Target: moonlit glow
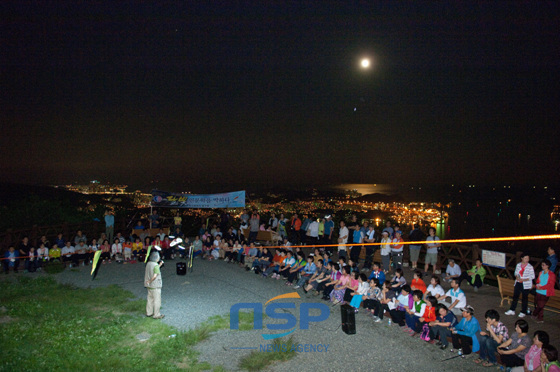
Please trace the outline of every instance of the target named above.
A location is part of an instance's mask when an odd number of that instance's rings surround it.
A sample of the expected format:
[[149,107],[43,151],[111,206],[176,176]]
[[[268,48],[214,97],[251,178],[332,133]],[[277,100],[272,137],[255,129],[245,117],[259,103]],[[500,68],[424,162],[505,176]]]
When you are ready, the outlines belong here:
[[368,59],[362,59],[361,64],[362,67],[364,68],[368,68],[370,65],[370,60]]

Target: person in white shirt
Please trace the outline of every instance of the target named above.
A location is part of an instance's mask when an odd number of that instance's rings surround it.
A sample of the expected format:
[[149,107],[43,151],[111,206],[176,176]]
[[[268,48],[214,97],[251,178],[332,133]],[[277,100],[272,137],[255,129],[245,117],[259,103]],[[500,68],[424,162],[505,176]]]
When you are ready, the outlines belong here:
[[355,312],[357,313],[363,299],[367,294],[370,288],[370,285],[367,280],[367,276],[363,273],[360,273],[358,280],[359,282],[358,287],[355,292],[350,293],[353,297],[349,305],[355,308]]
[[160,239],[162,241],[164,240],[166,235],[164,231],[163,232],[163,228],[162,230],[160,227],[159,232],[157,235]]
[[40,267],[41,265],[49,260],[49,250],[45,245],[44,243],[41,243],[39,248],[38,248],[37,253],[38,263]]
[[430,284],[427,288],[424,298],[425,299],[429,296],[434,296],[438,301],[441,297],[442,299],[445,295],[445,291],[440,284],[440,280],[438,276],[434,275],[431,279]]
[[288,251],[292,251],[292,243],[287,239],[289,238],[284,238],[283,244],[280,246]]
[[466,297],[464,293],[460,288],[458,280],[452,278],[451,284],[451,288],[438,302],[447,306],[448,310],[453,312],[456,315],[461,315],[462,313],[461,309],[467,306],[467,301]]
[[93,239],[90,245],[89,244],[88,258],[90,263],[92,263],[93,258],[96,251],[101,249],[100,245],[98,244],[96,239]]
[[280,275],[287,277],[290,271],[290,269],[296,262],[295,257],[294,259],[293,254],[290,250],[286,252],[286,257],[281,264],[281,266],[279,270],[279,274],[277,275],[276,279],[280,279]]
[[510,309],[504,314],[509,315],[515,315],[515,311],[520,294],[522,297],[522,307],[519,316],[521,319],[527,315],[528,307],[528,297],[529,293],[532,288],[535,277],[534,267],[529,263],[530,257],[526,252],[521,255],[521,262],[517,264],[514,274],[516,279],[515,281],[513,299]]
[[89,247],[90,251],[93,252],[97,252],[95,251],[100,250],[100,245],[98,244],[96,239],[93,239]]
[[119,238],[115,238],[114,243],[111,248],[111,257],[115,260],[117,255],[122,255],[122,245]]
[[67,241],[65,245],[61,250],[61,254],[63,259],[63,262],[71,262],[70,266],[71,268],[73,263],[76,264],[75,255],[74,256],[75,249],[72,245],[71,247],[71,242]]
[[389,232],[387,231],[383,231],[382,236],[380,248],[380,252],[381,256],[383,269],[385,273],[389,272],[390,268],[390,259],[391,245],[390,247],[391,240],[389,237]]
[[319,224],[316,218],[312,218],[312,222],[309,224],[307,232],[309,244],[313,244],[311,245],[317,244],[317,242],[319,235]]
[[85,266],[87,264],[86,255],[87,251],[89,248],[85,243],[85,241],[81,240],[78,245],[75,246],[75,254],[77,258],[78,265],[80,260],[83,260],[82,264]]
[[278,220],[276,217],[275,213],[272,213],[268,223],[270,229],[274,231],[278,230],[277,229],[278,224]]
[[339,243],[338,248],[338,253],[339,257],[347,257],[346,246],[348,240],[348,236],[349,232],[347,226],[346,228],[345,223],[344,221],[340,221],[340,226],[338,242]]
[[461,275],[461,271],[460,266],[455,263],[453,259],[449,259],[448,261],[448,265],[446,271],[446,275],[444,279],[442,279],[446,282],[450,282],[452,279],[459,278]]

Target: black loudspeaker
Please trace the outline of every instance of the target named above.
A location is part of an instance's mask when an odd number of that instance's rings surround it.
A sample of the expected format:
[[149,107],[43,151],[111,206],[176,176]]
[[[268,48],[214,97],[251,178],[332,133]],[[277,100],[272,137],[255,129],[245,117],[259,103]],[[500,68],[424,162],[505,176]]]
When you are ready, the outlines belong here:
[[177,275],[186,275],[186,263],[184,262],[177,262],[176,267]]
[[354,308],[347,304],[341,306],[341,312],[342,330],[347,334],[356,334],[355,316],[355,308]]

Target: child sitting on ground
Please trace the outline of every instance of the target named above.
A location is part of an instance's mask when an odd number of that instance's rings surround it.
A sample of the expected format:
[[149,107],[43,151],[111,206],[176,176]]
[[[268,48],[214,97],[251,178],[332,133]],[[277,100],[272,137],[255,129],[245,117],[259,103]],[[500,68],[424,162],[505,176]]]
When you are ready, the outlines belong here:
[[130,241],[126,241],[123,245],[124,254],[124,258],[126,262],[130,262],[132,259],[132,244]]

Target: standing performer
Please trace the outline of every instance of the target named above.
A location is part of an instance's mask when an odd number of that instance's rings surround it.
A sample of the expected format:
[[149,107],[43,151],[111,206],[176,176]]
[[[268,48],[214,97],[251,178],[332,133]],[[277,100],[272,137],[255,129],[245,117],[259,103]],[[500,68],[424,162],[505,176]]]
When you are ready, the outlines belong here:
[[154,318],[155,319],[160,319],[164,318],[164,314],[160,314],[162,280],[160,268],[163,264],[163,261],[159,262],[160,258],[159,252],[154,250],[150,255],[149,260],[145,269],[145,286],[148,291],[147,298],[146,315]]

